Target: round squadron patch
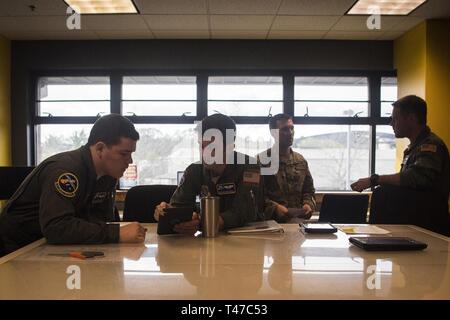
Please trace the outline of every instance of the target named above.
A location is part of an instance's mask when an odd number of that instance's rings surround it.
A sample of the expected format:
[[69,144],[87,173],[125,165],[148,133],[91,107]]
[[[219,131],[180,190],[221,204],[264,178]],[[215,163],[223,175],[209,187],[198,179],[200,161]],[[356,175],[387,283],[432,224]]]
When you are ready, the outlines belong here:
[[74,174],[70,173],[67,172],[60,175],[55,182],[55,187],[58,192],[63,195],[70,198],[75,196],[78,189],[79,184],[78,179]]

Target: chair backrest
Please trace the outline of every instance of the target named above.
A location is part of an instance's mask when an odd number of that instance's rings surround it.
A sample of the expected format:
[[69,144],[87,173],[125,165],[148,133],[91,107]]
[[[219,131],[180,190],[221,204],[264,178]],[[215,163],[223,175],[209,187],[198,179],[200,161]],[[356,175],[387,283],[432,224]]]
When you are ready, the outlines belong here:
[[24,167],[18,166],[16,167],[12,166],[10,167],[0,167],[0,200],[6,200],[10,198],[18,188],[23,181],[35,167]]
[[323,198],[319,216],[319,221],[337,223],[366,223],[367,214],[369,199],[369,194],[325,194]]
[[450,236],[450,218],[449,213],[448,200],[437,194],[431,191],[415,190],[398,186],[384,185],[377,188],[373,191],[372,195],[369,219],[369,223],[374,224],[413,224],[435,232]]
[[133,187],[127,191],[125,199],[123,217],[123,221],[136,221],[146,223],[156,222],[153,216],[155,207],[162,201],[169,202],[172,195],[178,186],[172,185],[143,185]]

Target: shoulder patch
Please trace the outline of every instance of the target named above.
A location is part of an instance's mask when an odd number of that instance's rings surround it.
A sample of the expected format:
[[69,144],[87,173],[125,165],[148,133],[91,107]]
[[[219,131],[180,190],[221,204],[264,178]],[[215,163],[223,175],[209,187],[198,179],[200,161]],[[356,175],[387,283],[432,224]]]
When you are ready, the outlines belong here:
[[77,176],[71,173],[67,172],[60,175],[55,182],[55,187],[57,191],[61,194],[66,197],[70,197],[71,198],[75,196],[79,186],[79,184]]
[[420,151],[423,152],[435,152],[433,153],[437,152],[437,146],[433,144],[424,144],[420,146]]

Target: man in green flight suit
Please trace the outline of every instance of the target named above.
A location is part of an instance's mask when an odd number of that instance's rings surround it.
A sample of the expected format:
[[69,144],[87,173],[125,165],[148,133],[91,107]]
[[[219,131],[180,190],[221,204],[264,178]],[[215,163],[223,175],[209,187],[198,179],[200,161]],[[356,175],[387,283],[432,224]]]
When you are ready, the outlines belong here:
[[[427,116],[427,103],[422,99],[414,95],[404,97],[393,103],[393,110],[391,124],[396,138],[407,138],[411,141],[404,153],[402,165],[399,173],[387,175],[380,175],[374,174],[370,177],[360,179],[351,185],[352,189],[359,192],[370,187],[385,186],[406,188],[411,191],[405,202],[398,205],[402,206],[411,205],[410,212],[422,205],[427,206],[425,212],[418,212],[414,218],[410,213],[411,221],[404,221],[417,224],[438,232],[449,233],[448,222],[448,201],[450,186],[450,169],[449,152],[443,140],[433,133],[426,124]],[[426,195],[431,195],[433,200],[426,200]],[[398,207],[396,212],[401,212],[402,208]],[[391,205],[386,211],[395,206]]]
[[[187,167],[178,187],[170,200],[170,204],[163,202],[157,206],[154,212],[155,220],[159,220],[160,215],[164,214],[164,209],[168,207],[190,207],[194,209],[196,196],[204,196],[208,194],[220,197],[219,230],[242,226],[246,223],[264,219],[264,189],[263,178],[260,173],[260,168],[255,159],[241,153],[234,151],[236,124],[231,118],[222,114],[215,114],[204,118],[199,127],[199,143],[201,147],[201,163],[194,163]],[[194,234],[199,229],[199,218],[195,211],[191,221],[178,224],[173,228],[178,233]]]
[[42,162],[32,171],[7,203],[0,217],[0,241],[3,246],[4,255],[43,237],[51,244],[91,244],[125,242],[144,242],[146,230],[137,221],[124,226],[106,223],[115,221],[114,206],[116,182],[132,161],[131,155],[135,150],[139,134],[129,120],[117,114],[111,114],[99,118],[92,127],[87,144],[78,149],[53,155]]

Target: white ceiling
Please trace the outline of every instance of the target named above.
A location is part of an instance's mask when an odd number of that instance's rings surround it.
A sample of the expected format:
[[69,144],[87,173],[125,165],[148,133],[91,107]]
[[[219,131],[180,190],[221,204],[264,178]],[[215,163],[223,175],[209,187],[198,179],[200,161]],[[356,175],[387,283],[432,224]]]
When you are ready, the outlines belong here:
[[[67,7],[63,0],[0,0],[0,35],[11,40],[48,40],[65,39],[71,40],[88,39],[342,39],[365,40],[393,40],[426,19],[450,17],[450,0],[429,0],[408,16],[381,16],[381,30],[369,30],[366,25],[367,16],[344,16],[345,12],[352,6],[355,0],[133,0],[141,14],[129,15],[81,15],[81,30],[70,30],[66,27]],[[36,6],[33,12],[30,5]]]

